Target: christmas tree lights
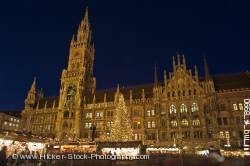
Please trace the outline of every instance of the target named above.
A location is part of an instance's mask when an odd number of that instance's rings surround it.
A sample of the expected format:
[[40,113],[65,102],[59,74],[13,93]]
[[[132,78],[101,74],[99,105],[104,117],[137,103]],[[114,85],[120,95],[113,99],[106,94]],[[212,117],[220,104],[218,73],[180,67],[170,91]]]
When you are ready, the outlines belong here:
[[123,95],[119,93],[116,96],[116,110],[114,116],[114,123],[111,129],[110,136],[110,141],[130,141],[132,140],[133,132],[131,125],[131,120],[130,122],[129,116],[124,99]]

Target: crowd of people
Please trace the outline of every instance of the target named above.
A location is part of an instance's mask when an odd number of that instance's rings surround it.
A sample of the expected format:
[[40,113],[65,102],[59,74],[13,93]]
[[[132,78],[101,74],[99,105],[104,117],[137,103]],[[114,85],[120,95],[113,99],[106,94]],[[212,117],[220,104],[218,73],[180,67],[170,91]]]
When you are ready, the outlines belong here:
[[[175,155],[151,154],[150,156],[150,160],[146,161],[138,161],[138,163],[141,162],[145,165],[159,163],[157,164],[162,163],[159,165],[169,166],[173,166],[180,165],[180,161],[181,162],[183,166],[190,165],[194,166],[198,163],[206,163],[206,165],[213,166],[223,166],[228,164],[225,164],[225,157],[221,154],[219,149],[216,149],[211,147],[210,149],[209,147],[209,153],[206,157],[204,156],[176,154]],[[23,166],[30,165],[37,165],[35,166],[48,165],[46,164],[52,165],[56,163],[56,162],[60,163],[63,161],[58,161],[52,160],[48,161],[42,160],[26,160],[14,159],[12,158],[12,154],[19,154],[28,155],[30,154],[35,155],[39,155],[39,151],[31,151],[27,145],[26,146],[22,151],[15,149],[13,152],[13,147],[9,146],[2,146],[2,148],[0,152],[0,166],[12,166],[25,165]],[[237,160],[233,158],[234,159],[227,158],[227,161],[231,161],[237,163],[233,165],[238,166],[244,165],[243,160],[241,159]],[[69,161],[72,163],[77,163],[82,162],[80,161]],[[91,162],[93,161],[81,161],[83,162]],[[112,154],[110,150],[109,154]],[[109,162],[107,161],[102,161],[105,162]],[[118,163],[116,162],[111,162],[114,163]],[[44,151],[41,153],[45,153]],[[49,151],[46,152],[50,153]],[[9,152],[12,151],[11,153]]]

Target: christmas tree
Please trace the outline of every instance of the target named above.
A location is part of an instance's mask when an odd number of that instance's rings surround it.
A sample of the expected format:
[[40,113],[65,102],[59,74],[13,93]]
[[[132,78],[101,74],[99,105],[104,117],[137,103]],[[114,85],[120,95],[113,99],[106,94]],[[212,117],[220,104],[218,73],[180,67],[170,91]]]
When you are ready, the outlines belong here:
[[110,141],[128,141],[132,140],[133,131],[131,126],[131,122],[129,118],[129,116],[125,103],[123,95],[118,92],[116,96],[116,108],[114,116],[114,123],[111,129],[110,136]]

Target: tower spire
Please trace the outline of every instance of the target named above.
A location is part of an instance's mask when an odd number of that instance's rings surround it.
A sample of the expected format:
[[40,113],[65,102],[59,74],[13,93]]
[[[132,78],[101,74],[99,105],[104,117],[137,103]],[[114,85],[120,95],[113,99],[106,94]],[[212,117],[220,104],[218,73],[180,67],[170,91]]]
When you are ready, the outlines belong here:
[[75,41],[75,35],[74,34],[72,36],[71,43],[72,45]]
[[158,84],[158,80],[157,71],[157,67],[155,63],[154,68],[154,85],[157,86]]
[[194,67],[195,73],[195,77],[198,82],[198,70],[196,64]]
[[177,61],[178,59],[177,63],[178,61],[178,66],[180,66],[180,54],[177,54]]
[[35,92],[36,90],[36,77],[34,77],[34,79],[30,89],[30,91]]
[[167,73],[165,68],[164,70],[164,81],[165,87],[167,84]]
[[175,58],[173,55],[173,71],[175,71],[176,67]]
[[88,5],[85,10],[84,21],[88,22],[89,21],[88,10]]
[[182,56],[183,60],[182,61],[184,69],[186,70],[186,64],[185,55],[183,54]]
[[28,92],[27,96],[25,100],[25,108],[31,108],[35,105],[36,97],[36,77],[34,77],[34,79],[29,91]]
[[118,95],[120,92],[119,83],[117,85],[117,90],[116,91]]
[[209,71],[208,64],[207,63],[206,56],[204,56],[204,66],[205,76],[205,80],[209,80],[211,77]]

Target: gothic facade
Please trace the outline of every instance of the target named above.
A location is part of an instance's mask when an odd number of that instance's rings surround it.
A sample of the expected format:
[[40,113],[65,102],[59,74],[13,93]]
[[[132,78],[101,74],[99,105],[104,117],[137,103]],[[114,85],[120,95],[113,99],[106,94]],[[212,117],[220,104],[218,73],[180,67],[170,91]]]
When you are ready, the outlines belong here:
[[246,72],[235,74],[213,76],[209,74],[208,66],[205,57],[204,62],[205,78],[200,77],[196,65],[193,71],[187,68],[185,55],[173,57],[173,68],[172,72],[163,71],[164,82],[158,82],[156,67],[154,74],[154,80],[152,84],[123,87],[118,86],[114,89],[100,90],[96,90],[96,83],[93,74],[93,68],[95,51],[93,42],[91,38],[91,28],[88,17],[88,11],[86,11],[84,17],[79,26],[77,36],[73,36],[70,44],[68,66],[62,72],[59,96],[53,97],[45,97],[42,93],[37,91],[36,80],[34,80],[25,100],[25,107],[22,112],[22,126],[23,130],[32,132],[32,134],[44,136],[55,137],[62,139],[77,138],[90,139],[90,126],[95,125],[96,127],[97,139],[102,140],[108,138],[112,126],[116,108],[115,97],[119,93],[123,94],[126,104],[133,129],[133,140],[142,140],[144,144],[152,145],[172,145],[176,142],[180,144],[208,144],[209,142],[218,141],[222,144],[230,144],[236,146],[242,145],[243,137],[243,100],[250,97],[250,73]]

